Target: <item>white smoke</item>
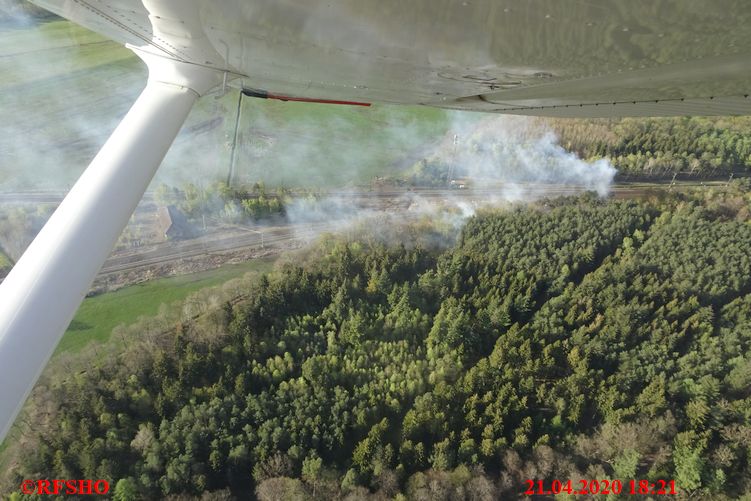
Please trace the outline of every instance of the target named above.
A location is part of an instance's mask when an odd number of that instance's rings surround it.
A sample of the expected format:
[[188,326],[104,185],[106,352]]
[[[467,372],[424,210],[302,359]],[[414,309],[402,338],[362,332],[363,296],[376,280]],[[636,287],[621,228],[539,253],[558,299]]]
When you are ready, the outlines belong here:
[[[238,136],[235,181],[246,185],[263,180],[267,186],[315,186],[340,193],[318,199],[294,200],[287,208],[288,221],[314,227],[346,228],[363,218],[387,212],[402,217],[448,218],[452,225],[460,224],[482,204],[533,200],[542,197],[588,191],[606,195],[616,172],[606,159],[587,163],[559,146],[554,134],[539,121],[513,117],[493,116],[419,108],[378,105],[365,109],[248,100],[244,104]],[[0,124],[0,190],[67,189],[77,178],[138,94],[146,78],[143,66],[125,49],[63,21],[31,23],[23,13],[13,12],[14,25],[25,28],[0,33],[0,111],[5,119]],[[217,100],[213,95],[200,100],[155,178],[152,188],[161,183],[179,187],[191,182],[201,186],[227,177],[237,95],[235,90]],[[392,181],[410,177],[412,165],[419,161],[434,166],[430,186],[448,191],[443,199],[423,199],[413,194],[386,207],[359,203],[354,196],[340,192],[342,186],[378,185],[386,175]],[[482,197],[469,200],[449,193],[464,182],[471,191],[485,190]]]
[[463,182],[473,188],[487,189],[503,200],[517,201],[564,193],[594,191],[600,196],[607,196],[616,173],[615,169],[606,158],[590,162],[584,161],[559,145],[556,135],[540,121],[520,117],[496,116],[479,122],[456,120],[455,125],[437,150],[425,160],[429,163],[436,163],[447,171],[447,183],[451,183],[451,178],[460,179],[454,183]]
[[[413,169],[415,183],[430,186],[430,196],[420,189],[406,193],[388,208],[364,204],[355,192],[293,201],[286,211],[289,221],[296,224],[327,223],[329,227],[341,230],[389,211],[398,219],[417,219],[426,217],[452,228],[458,228],[482,206],[529,202],[543,198],[593,192],[602,197],[609,193],[616,171],[607,159],[585,161],[560,146],[554,133],[542,121],[520,117],[498,116],[487,118],[469,113],[452,113],[450,129],[438,143]],[[411,136],[410,130],[402,130],[403,135]],[[321,226],[319,231],[332,231]]]

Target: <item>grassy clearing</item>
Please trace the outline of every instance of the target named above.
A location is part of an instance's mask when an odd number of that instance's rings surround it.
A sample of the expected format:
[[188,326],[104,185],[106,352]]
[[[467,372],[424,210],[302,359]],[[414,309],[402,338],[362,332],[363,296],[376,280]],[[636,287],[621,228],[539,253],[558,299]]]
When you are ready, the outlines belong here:
[[218,285],[249,272],[254,273],[262,273],[270,271],[276,258],[258,259],[235,265],[226,265],[214,270],[156,280],[85,299],[58,346],[55,355],[66,352],[76,353],[92,341],[107,342],[114,328],[119,325],[131,323],[141,316],[149,316],[157,314],[161,305],[183,300],[192,293],[204,288]]
[[12,263],[10,260],[4,253],[0,252],[0,271],[3,271],[11,268],[12,267]]
[[67,76],[68,74],[117,61],[135,59],[133,53],[121,45],[75,24],[63,20],[44,23],[25,29],[0,30],[0,60],[4,70],[0,75],[0,90],[10,86],[32,84],[36,81]]
[[408,165],[415,162],[410,157],[445,134],[450,124],[449,116],[445,111],[432,108],[377,105],[368,108],[264,101],[248,99],[244,105],[237,169],[238,179],[248,181],[260,179],[271,185],[337,186],[366,183],[376,176],[396,175]]
[[67,189],[93,157],[136,97],[145,80],[145,68],[131,52],[120,45],[67,21],[54,21],[26,28],[0,31],[0,149],[3,153],[0,165],[0,189]]
[[[101,146],[135,99],[146,81],[146,67],[127,49],[68,21],[54,21],[23,29],[0,30],[0,150],[5,154],[0,166],[0,189],[64,189],[71,185]],[[241,182],[265,181],[268,185],[339,187],[348,184],[363,184],[378,176],[398,174],[422,147],[442,137],[451,122],[445,111],[430,108],[376,105],[369,108],[281,102],[247,99],[244,103],[237,157],[237,180]],[[156,176],[156,183],[175,185],[191,182],[199,184],[227,178],[238,91],[234,90],[221,97],[207,96],[199,100]]]

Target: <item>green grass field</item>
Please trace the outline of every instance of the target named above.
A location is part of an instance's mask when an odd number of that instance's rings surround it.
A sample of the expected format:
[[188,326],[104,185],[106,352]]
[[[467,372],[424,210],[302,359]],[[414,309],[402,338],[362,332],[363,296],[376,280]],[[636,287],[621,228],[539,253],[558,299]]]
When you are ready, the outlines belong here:
[[397,176],[416,161],[416,156],[422,157],[424,148],[442,138],[450,126],[449,116],[445,111],[426,107],[410,107],[375,105],[367,108],[268,101],[248,99],[244,103],[240,145],[237,166],[238,179],[252,182],[256,179],[263,179],[268,185],[340,186],[344,184],[363,184],[378,176]]
[[151,316],[157,314],[162,304],[169,304],[183,300],[192,293],[204,288],[219,285],[231,279],[242,276],[246,273],[264,273],[272,269],[275,258],[252,260],[242,264],[226,265],[217,269],[186,275],[155,280],[121,289],[117,291],[87,298],[83,302],[58,346],[55,354],[79,351],[90,342],[108,342],[113,329],[119,325],[132,323],[142,316]]
[[[68,21],[54,21],[23,29],[0,30],[0,151],[4,152],[0,165],[0,189],[65,189],[73,183],[132,104],[146,81],[146,67],[127,49]],[[450,126],[450,113],[433,108],[374,105],[368,108],[285,102],[247,98],[244,102],[237,152],[236,179],[242,182],[264,181],[268,185],[323,187],[366,183],[376,176],[395,175],[413,163],[412,158],[428,144],[438,141]],[[189,182],[198,184],[225,179],[229,169],[229,154],[234,128],[238,91],[232,88],[225,96],[209,95],[199,100],[156,176],[154,182],[178,185]]]
[[8,269],[11,268],[12,264],[10,260],[4,253],[0,252],[0,271],[3,271]]
[[0,75],[0,89],[4,90],[17,85],[33,85],[35,81],[42,81],[51,78],[63,78],[82,70],[86,70],[106,64],[135,59],[133,53],[115,42],[107,40],[95,33],[68,21],[59,20],[40,24],[35,27],[0,31],[0,56],[4,70]]
[[3,153],[0,163],[0,189],[67,189],[88,164],[134,100],[143,84],[147,72],[131,51],[94,33],[67,21],[53,21],[26,28],[0,30],[0,149]]

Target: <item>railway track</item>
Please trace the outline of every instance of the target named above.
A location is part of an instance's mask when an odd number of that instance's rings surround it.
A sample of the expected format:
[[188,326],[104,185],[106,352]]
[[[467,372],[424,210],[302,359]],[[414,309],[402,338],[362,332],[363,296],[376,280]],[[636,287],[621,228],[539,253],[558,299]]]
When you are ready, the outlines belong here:
[[[227,228],[224,232],[211,234],[192,240],[167,242],[113,254],[105,263],[100,272],[99,277],[167,264],[185,259],[262,247],[275,248],[294,241],[310,240],[320,233],[333,230],[344,221],[327,221],[304,224],[291,224],[282,226],[253,228],[238,226]],[[448,189],[423,188],[419,189],[339,190],[327,192],[321,196],[330,199],[340,199],[353,206],[353,212],[359,209],[376,209],[385,213],[402,211],[420,199],[431,201],[463,201],[476,203],[501,198],[506,184],[486,188]],[[513,186],[527,197],[537,198],[575,195],[587,190],[585,186],[518,183]],[[25,192],[21,193],[0,193],[0,204],[58,204],[64,196],[65,192]],[[612,186],[609,196],[613,198],[627,198],[643,196],[650,190],[668,189],[669,184],[641,183],[625,183]],[[727,183],[719,181],[691,182],[684,181],[674,184],[673,188],[678,190],[699,187],[721,187]],[[152,196],[147,195],[139,210],[153,211],[154,207]],[[405,217],[412,217],[405,213]]]
[[165,246],[156,246],[145,251],[113,256],[106,261],[98,276],[102,276],[129,271],[134,269],[165,264],[179,260],[218,253],[225,253],[249,248],[276,247],[280,244],[298,240],[303,241],[329,229],[333,229],[336,225],[332,223],[318,223],[306,225],[291,225],[287,227],[270,228],[256,233],[236,233],[218,238],[203,238],[198,241],[172,242]]
[[[321,192],[321,196],[333,197],[371,199],[376,198],[402,198],[418,195],[426,197],[466,196],[472,195],[477,196],[498,194],[506,188],[511,187],[527,190],[533,193],[545,193],[554,196],[560,194],[573,194],[592,189],[584,185],[569,185],[519,182],[521,183],[492,183],[481,188],[475,187],[464,189],[418,188],[397,188],[379,189],[357,188],[350,190],[336,190]],[[0,204],[59,204],[66,195],[66,191],[22,191],[18,192],[0,192]],[[623,182],[612,184],[610,193],[626,193],[637,192],[652,189],[666,189],[670,186],[669,182]],[[727,180],[679,181],[674,184],[675,188],[680,189],[700,187],[723,186],[727,185]],[[142,203],[153,203],[153,197],[152,193],[147,193]],[[275,195],[269,193],[266,197]]]

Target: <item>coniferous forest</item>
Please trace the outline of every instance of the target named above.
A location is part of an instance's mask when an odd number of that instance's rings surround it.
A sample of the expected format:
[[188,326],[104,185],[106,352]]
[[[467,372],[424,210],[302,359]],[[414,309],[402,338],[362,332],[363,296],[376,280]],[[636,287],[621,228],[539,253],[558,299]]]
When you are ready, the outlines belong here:
[[555,130],[565,148],[585,158],[608,157],[616,168],[620,179],[642,179],[669,178],[674,174],[690,178],[728,177],[729,173],[747,175],[751,167],[751,119],[747,117],[681,117],[644,119],[640,118],[575,120],[555,119],[542,119],[545,124]]
[[[637,201],[600,200],[587,195],[477,213],[454,238],[436,225],[420,224],[387,236],[331,237],[262,278],[250,281],[194,318],[161,328],[129,329],[127,351],[120,356],[92,355],[84,370],[44,377],[24,418],[33,432],[23,440],[13,474],[6,476],[8,493],[24,478],[112,478],[114,499],[352,499],[481,500],[522,498],[530,480],[547,483],[599,479],[674,480],[678,499],[733,499],[751,496],[751,233],[748,187],[737,183],[725,189],[691,194],[664,194]],[[600,499],[633,499],[625,492]],[[559,499],[588,499],[563,493]]]

